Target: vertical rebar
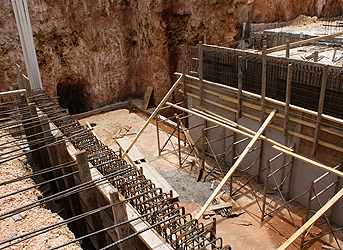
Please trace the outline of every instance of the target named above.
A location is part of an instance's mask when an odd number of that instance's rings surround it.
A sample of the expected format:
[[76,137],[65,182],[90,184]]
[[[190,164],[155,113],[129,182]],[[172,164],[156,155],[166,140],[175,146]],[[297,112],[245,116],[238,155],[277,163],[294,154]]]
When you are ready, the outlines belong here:
[[[308,219],[309,214],[310,210],[312,196],[314,183],[315,182],[311,181],[309,192],[309,194],[307,204],[306,212],[304,217],[303,220],[302,224],[304,225]],[[304,243],[305,239],[305,233],[301,235],[301,241],[300,248],[303,248]]]
[[181,138],[180,123],[180,119],[176,114],[177,124],[178,140],[178,155],[179,165],[179,169],[181,169],[182,165],[181,147],[181,140],[180,136]]
[[158,153],[160,157],[161,155],[160,142],[159,127],[159,123],[158,118],[159,120],[159,114],[157,113],[155,117],[156,125],[157,135],[157,139]]
[[242,117],[242,97],[243,79],[243,72],[242,74],[243,61],[242,56],[238,56],[238,107],[238,111],[237,115],[239,119],[240,118]]
[[269,171],[270,167],[270,163],[268,159],[266,163],[265,176],[264,186],[263,195],[263,200],[261,214],[261,222],[265,221],[264,220],[265,211],[266,199],[267,194],[268,180]]
[[204,95],[203,90],[203,44],[201,40],[199,43],[199,64],[198,69],[199,81],[200,87],[199,91],[200,101],[200,105],[204,104],[203,103],[203,99]]

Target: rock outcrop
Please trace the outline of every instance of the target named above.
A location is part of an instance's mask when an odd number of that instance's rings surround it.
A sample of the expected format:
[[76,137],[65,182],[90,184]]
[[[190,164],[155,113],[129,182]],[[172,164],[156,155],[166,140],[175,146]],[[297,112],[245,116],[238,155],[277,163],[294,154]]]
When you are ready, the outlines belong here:
[[[147,0],[131,1],[127,0],[71,1],[34,0],[28,2],[38,60],[44,88],[51,96],[61,95],[61,106],[68,106],[72,113],[84,111],[131,97],[141,97],[149,85],[154,87],[153,98],[155,102],[160,101],[175,79],[173,73],[180,69],[181,45],[195,45],[206,37],[207,43],[216,44],[232,41],[239,37],[243,11],[251,11],[252,22],[269,22],[292,19],[299,14],[335,16],[343,11],[339,0],[232,0],[215,1],[203,0]],[[10,84],[16,82],[14,62],[24,65],[21,47],[10,1],[1,1],[0,26],[0,72],[1,91],[10,89]]]

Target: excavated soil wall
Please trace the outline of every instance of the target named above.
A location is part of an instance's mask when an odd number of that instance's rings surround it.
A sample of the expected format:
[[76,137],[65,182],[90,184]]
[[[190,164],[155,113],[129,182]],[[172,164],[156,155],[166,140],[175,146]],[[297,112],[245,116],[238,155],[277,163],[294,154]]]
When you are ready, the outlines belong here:
[[[180,69],[181,45],[194,45],[205,38],[208,44],[217,44],[231,41],[240,37],[242,24],[243,12],[251,11],[251,22],[269,22],[290,20],[300,14],[324,16],[335,16],[343,12],[343,8],[339,0],[228,0],[222,1],[196,0],[152,0],[130,1],[126,0],[72,1],[33,0],[28,2],[38,60],[45,91],[52,96],[61,95],[62,106],[68,107],[72,113],[77,113],[132,97],[142,97],[148,85],[154,87],[153,98],[154,103],[160,101],[175,79],[174,72]],[[14,66],[15,61],[24,68],[23,56],[12,8],[10,1],[0,1],[0,91],[9,90],[12,83],[16,82]]]

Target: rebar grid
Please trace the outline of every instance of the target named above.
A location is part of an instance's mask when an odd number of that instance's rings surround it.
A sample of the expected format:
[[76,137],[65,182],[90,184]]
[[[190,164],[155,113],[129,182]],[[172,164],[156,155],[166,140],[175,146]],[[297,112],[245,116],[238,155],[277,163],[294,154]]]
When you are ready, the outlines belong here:
[[[304,108],[317,111],[324,65],[310,62],[305,62],[283,58],[278,58],[271,56],[267,56],[267,78],[266,97],[285,102],[287,77],[287,67],[289,63],[293,64],[292,86],[291,93],[291,104]],[[242,72],[243,84],[243,90],[257,94],[261,94],[262,55],[250,52],[246,52],[225,48],[204,45],[203,78],[206,80],[237,88],[238,84],[238,57],[241,56],[243,61],[243,68]],[[323,113],[334,117],[343,118],[343,106],[338,104],[343,102],[343,72],[342,67],[328,66],[327,79],[325,98]],[[198,47],[190,48],[187,60],[187,71],[191,75],[196,76],[198,61]]]
[[[129,164],[95,137],[91,130],[86,129],[63,109],[57,105],[52,105],[51,99],[41,90],[33,90],[33,96],[29,98],[29,102],[34,102],[39,110],[43,110],[48,105],[47,116],[62,133],[66,137],[62,141],[68,140],[79,150],[85,150],[90,157],[89,161],[94,167],[98,169],[103,176],[98,180],[94,180],[89,183],[87,182],[60,192],[49,196],[41,200],[6,213],[1,215],[0,220],[15,214],[47,202],[69,196],[88,189],[94,187],[94,183],[101,183],[105,181],[110,181],[133,207],[143,215],[148,211],[153,214],[146,219],[151,224],[147,228],[128,237],[115,242],[107,247],[118,244],[146,230],[154,228],[159,232],[162,232],[162,226],[167,227],[172,219],[180,217],[184,215],[184,209],[179,207],[174,201],[170,194],[163,193],[161,189],[156,187],[150,180],[146,180],[144,175],[141,175],[138,170]],[[181,232],[184,237],[181,242],[177,237],[172,237],[171,245],[176,249],[183,249],[183,247],[189,237],[196,238],[204,249],[216,248],[221,249],[223,248],[221,239],[213,237],[209,240],[200,233],[195,235],[190,226],[184,226],[185,230]],[[47,140],[42,139],[37,142],[45,142],[45,147],[58,144],[60,142],[47,143]],[[65,178],[76,173],[76,171],[58,178]],[[28,188],[33,188],[46,182],[43,182]],[[179,235],[177,231],[170,235]],[[92,234],[93,235],[101,232],[99,231]],[[42,147],[40,147],[33,150],[38,150]],[[46,181],[51,183],[52,180]],[[79,134],[81,130],[83,134]]]

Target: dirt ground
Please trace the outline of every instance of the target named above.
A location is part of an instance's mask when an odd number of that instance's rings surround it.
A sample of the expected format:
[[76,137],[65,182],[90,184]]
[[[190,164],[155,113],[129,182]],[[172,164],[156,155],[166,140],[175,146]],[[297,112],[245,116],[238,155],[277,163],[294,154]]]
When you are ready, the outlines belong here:
[[[281,209],[265,219],[261,224],[261,218],[260,208],[256,201],[255,196],[262,198],[262,185],[252,182],[254,193],[249,186],[244,187],[234,198],[239,205],[245,210],[245,213],[237,217],[231,218],[226,218],[216,215],[217,223],[217,236],[222,238],[224,243],[229,245],[235,250],[246,249],[244,250],[267,249],[276,249],[288,238],[296,231],[293,222],[299,227],[302,225],[302,218],[305,214],[305,208],[295,203],[289,206],[290,213],[285,209]],[[159,157],[158,153],[157,144],[156,126],[150,123],[136,144],[137,147],[145,157],[164,177],[174,188],[179,194],[180,205],[184,206],[187,212],[195,216],[212,192],[210,179],[205,182],[197,182],[188,174],[189,170],[188,168],[180,170],[178,166],[178,159],[174,151],[173,147],[177,148],[177,139],[173,138],[173,146],[170,142],[166,148]],[[130,128],[126,136],[132,140],[147,118],[145,115],[132,112],[128,109],[118,110],[81,119],[80,122],[84,124],[88,121],[94,126],[94,131],[106,145],[115,150],[119,149],[114,139],[121,128]],[[322,246],[327,246],[338,247],[332,236],[324,236],[318,240],[309,242],[305,244],[306,249],[322,249]],[[314,225],[310,232],[311,237],[318,235],[322,232],[326,232],[325,224],[319,224]],[[267,197],[267,204],[270,204],[270,208],[278,207],[282,202],[280,198],[272,200],[272,194]],[[288,249],[300,249],[300,238]],[[161,143],[166,140],[167,136],[164,132],[160,133]],[[201,219],[205,224],[211,222],[211,219]]]
[[[47,226],[63,221],[63,220],[59,215],[48,210],[41,206],[23,212],[16,216],[12,216],[2,220],[0,220],[0,242],[11,239],[24,234],[38,229]],[[69,230],[67,226],[63,226],[58,228],[16,244],[5,249],[23,249],[27,250],[48,249],[70,241],[75,239],[74,234]],[[7,212],[25,205],[36,201],[43,196],[41,194],[37,189],[29,189],[29,190],[0,199],[0,215]],[[0,164],[0,183],[24,176],[32,172],[25,156],[22,156],[13,160]],[[23,180],[0,186],[0,197],[31,186],[35,184],[30,178]],[[59,249],[81,249],[81,247],[76,243],[75,243]],[[0,137],[0,144],[14,139],[6,136],[7,137]],[[5,149],[1,148],[0,153],[4,153],[14,148]],[[2,130],[0,134],[1,136],[4,132]],[[7,246],[1,244],[0,247]]]

